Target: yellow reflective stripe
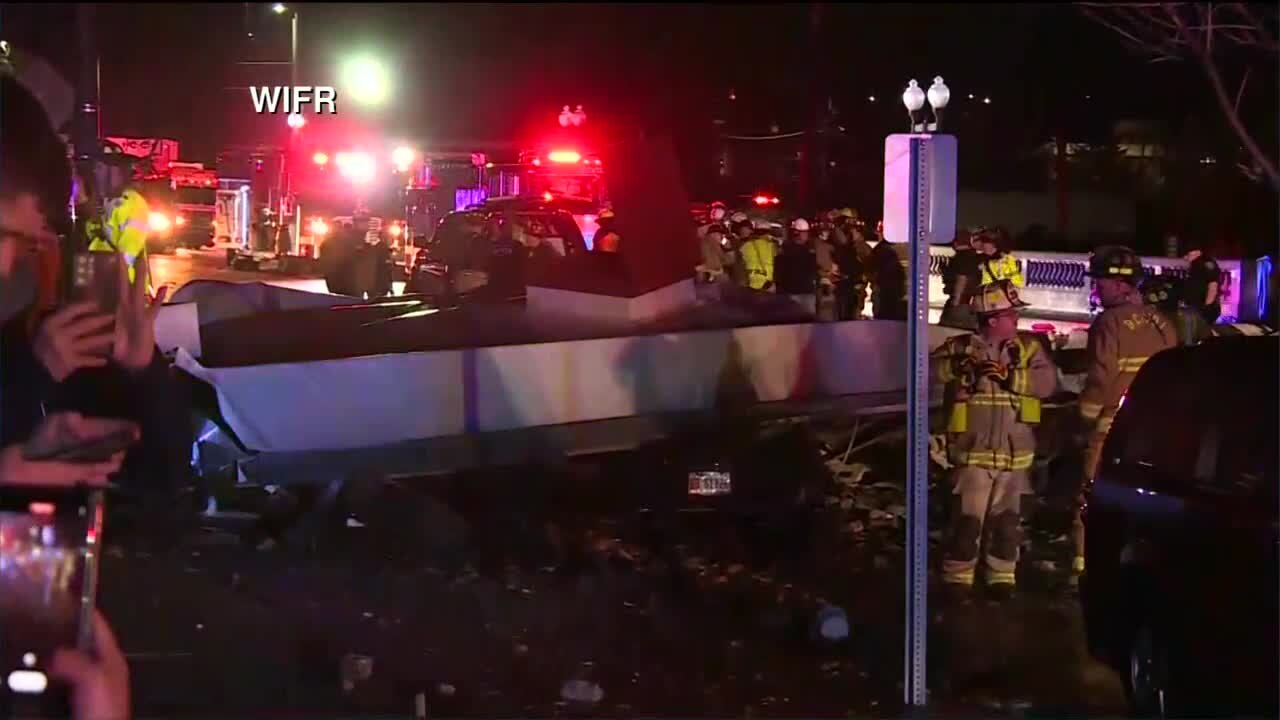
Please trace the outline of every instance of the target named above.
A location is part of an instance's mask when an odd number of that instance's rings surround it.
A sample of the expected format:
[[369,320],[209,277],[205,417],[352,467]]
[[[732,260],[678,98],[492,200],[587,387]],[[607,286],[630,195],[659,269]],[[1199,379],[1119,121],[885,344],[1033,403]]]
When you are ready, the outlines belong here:
[[1099,433],[1107,433],[1112,426],[1114,421],[1114,417],[1103,417],[1098,420],[1096,427],[1096,431]]
[[1014,393],[1025,395],[1027,393],[1027,389],[1029,382],[1029,373],[1028,369],[1018,368],[1011,370],[1010,383]]
[[967,405],[982,407],[995,407],[1012,409],[1017,406],[1018,400],[1014,397],[1006,395],[998,397],[975,396],[966,401]]
[[1035,451],[1013,454],[1004,452],[988,451],[971,451],[963,454],[961,465],[997,470],[1021,470],[1029,468],[1034,464]]
[[1119,372],[1124,373],[1137,373],[1143,365],[1149,360],[1150,356],[1144,356],[1142,357],[1120,357],[1117,364]]
[[1015,572],[1010,572],[996,571],[988,570],[986,573],[986,581],[988,585],[1010,585],[1016,582]]
[[1079,402],[1079,410],[1082,416],[1088,420],[1096,420],[1101,414],[1103,407],[1100,403],[1086,402]]
[[1085,558],[1082,556],[1075,556],[1073,560],[1072,567],[1073,572],[1078,573],[1083,573],[1085,569]]
[[938,370],[938,375],[940,380],[945,383],[950,382],[956,378],[951,371],[951,363],[949,362],[950,358],[943,358]]
[[965,570],[954,570],[950,571],[944,570],[942,578],[945,583],[956,584],[972,585],[974,581],[975,573],[974,569],[967,569]]

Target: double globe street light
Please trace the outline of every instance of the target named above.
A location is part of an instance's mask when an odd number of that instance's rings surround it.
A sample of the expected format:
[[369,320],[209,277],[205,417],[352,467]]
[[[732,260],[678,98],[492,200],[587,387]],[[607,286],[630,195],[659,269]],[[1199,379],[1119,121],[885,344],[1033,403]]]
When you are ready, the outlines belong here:
[[[916,133],[927,132],[937,132],[941,130],[943,111],[949,102],[950,96],[949,88],[945,85],[941,76],[936,76],[927,93],[920,88],[916,80],[910,80],[908,86],[902,96],[903,102],[909,114],[910,122],[910,132]],[[926,98],[933,111],[934,121],[926,125],[922,121],[921,112],[925,103]]]

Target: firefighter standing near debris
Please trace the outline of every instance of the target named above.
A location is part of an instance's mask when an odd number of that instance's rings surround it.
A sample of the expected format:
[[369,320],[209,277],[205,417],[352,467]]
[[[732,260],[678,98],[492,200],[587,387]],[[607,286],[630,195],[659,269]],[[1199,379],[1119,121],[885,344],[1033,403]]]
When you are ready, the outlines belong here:
[[930,366],[935,381],[946,383],[949,414],[947,430],[949,459],[953,464],[952,480],[956,509],[945,545],[943,579],[950,587],[965,588],[973,586],[981,538],[985,534],[984,581],[991,590],[1012,590],[1021,543],[1021,496],[1030,492],[1029,474],[1036,452],[1034,426],[1040,422],[1041,399],[1050,397],[1057,388],[1057,370],[1052,360],[1033,335],[1017,331],[1018,310],[1026,305],[1011,282],[1004,280],[981,287],[972,299],[980,330],[974,335],[959,335],[948,339],[932,354]]
[[1088,489],[1096,471],[1103,443],[1123,397],[1140,368],[1151,356],[1178,343],[1177,333],[1173,326],[1157,308],[1144,304],[1137,285],[1143,274],[1142,262],[1131,249],[1119,246],[1105,246],[1096,250],[1090,259],[1088,273],[1094,282],[1104,311],[1095,318],[1089,330],[1087,351],[1088,365],[1085,385],[1079,397],[1079,409],[1087,429],[1084,473],[1077,496],[1072,528],[1074,553],[1072,582],[1085,571],[1084,534],[1081,512]]
[[774,263],[779,248],[767,229],[757,227],[748,221],[735,226],[736,231],[745,226],[750,229],[750,234],[738,251],[745,272],[747,288],[769,292],[774,292]]

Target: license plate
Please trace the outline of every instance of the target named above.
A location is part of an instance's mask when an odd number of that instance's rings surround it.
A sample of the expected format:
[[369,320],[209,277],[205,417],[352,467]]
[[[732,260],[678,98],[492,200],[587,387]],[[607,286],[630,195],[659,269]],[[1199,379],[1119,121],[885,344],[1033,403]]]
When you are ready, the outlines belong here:
[[732,493],[732,486],[731,473],[724,471],[695,471],[688,474],[688,495],[713,496],[726,495]]

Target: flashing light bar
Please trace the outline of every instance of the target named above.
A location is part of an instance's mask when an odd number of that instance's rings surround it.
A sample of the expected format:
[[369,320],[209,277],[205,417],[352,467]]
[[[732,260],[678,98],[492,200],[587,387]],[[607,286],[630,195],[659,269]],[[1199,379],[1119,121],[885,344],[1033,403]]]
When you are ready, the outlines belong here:
[[578,164],[582,159],[580,153],[570,150],[558,150],[548,153],[548,160],[554,163],[563,164]]
[[758,195],[753,198],[754,203],[759,206],[776,205],[780,203],[780,199],[776,196]]

